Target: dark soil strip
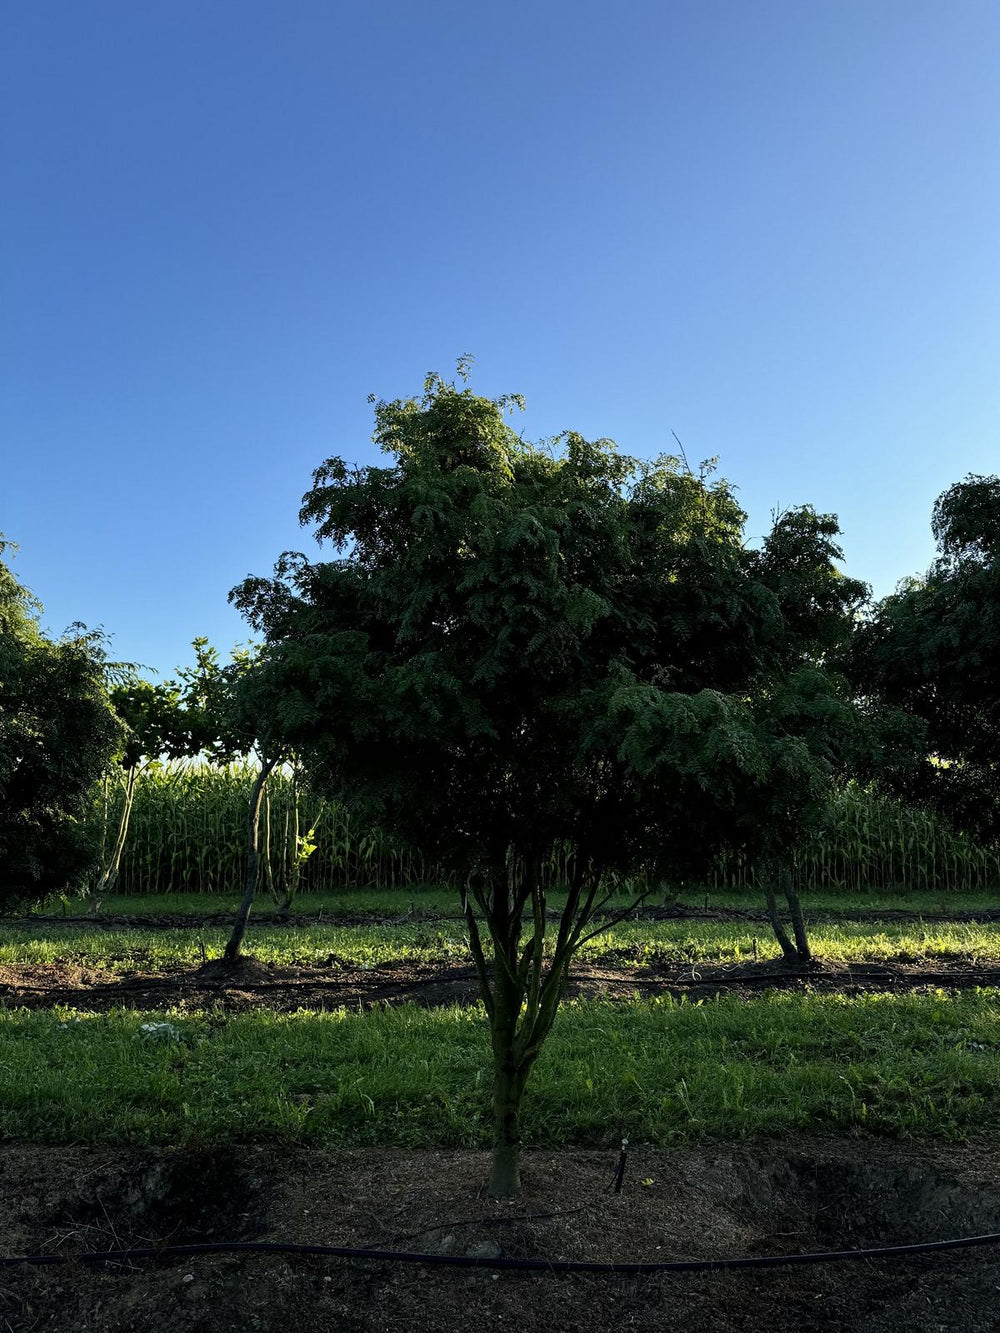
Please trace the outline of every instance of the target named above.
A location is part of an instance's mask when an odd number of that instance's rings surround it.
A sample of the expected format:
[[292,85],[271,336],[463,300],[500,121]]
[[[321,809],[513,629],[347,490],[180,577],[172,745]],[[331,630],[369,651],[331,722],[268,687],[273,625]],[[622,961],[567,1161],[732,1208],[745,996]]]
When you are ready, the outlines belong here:
[[[365,1008],[412,1003],[428,1006],[475,1003],[479,995],[473,969],[388,967],[369,970],[342,970],[333,976],[325,969],[269,967],[247,960],[233,970],[214,962],[196,970],[117,976],[65,967],[0,967],[0,1006],[44,1009],[59,1005],[85,1010],[133,1009],[158,1010],[166,1008],[293,1012],[299,1009]],[[624,1001],[667,995],[701,1000],[732,993],[752,998],[772,988],[853,994],[877,992],[908,993],[939,987],[955,991],[975,987],[1000,987],[1000,967],[894,964],[828,965],[798,972],[769,962],[761,965],[697,965],[668,973],[588,964],[577,968],[567,987],[568,996]]]
[[[606,1151],[524,1152],[524,1195],[513,1203],[482,1198],[487,1162],[485,1152],[376,1149],[341,1152],[253,1145],[194,1145],[182,1150],[75,1145],[0,1144],[0,1254],[65,1254],[163,1243],[196,1245],[240,1241],[384,1248],[401,1232],[421,1250],[444,1259],[611,1263],[713,1260],[932,1242],[1000,1229],[997,1153],[988,1141],[969,1145],[895,1144],[876,1139],[792,1139],[735,1147],[653,1149],[636,1144],[621,1194],[607,1192],[617,1149],[610,1126]],[[16,1333],[127,1329],[134,1333],[230,1333],[234,1329],[295,1329],[297,1333],[407,1333],[416,1328],[443,1333],[477,1327],[535,1333],[682,1328],[704,1333],[901,1333],[995,1333],[1000,1256],[987,1249],[944,1252],[931,1260],[687,1275],[667,1278],[484,1272],[257,1254],[165,1256],[139,1264],[6,1269],[0,1289],[0,1328]]]

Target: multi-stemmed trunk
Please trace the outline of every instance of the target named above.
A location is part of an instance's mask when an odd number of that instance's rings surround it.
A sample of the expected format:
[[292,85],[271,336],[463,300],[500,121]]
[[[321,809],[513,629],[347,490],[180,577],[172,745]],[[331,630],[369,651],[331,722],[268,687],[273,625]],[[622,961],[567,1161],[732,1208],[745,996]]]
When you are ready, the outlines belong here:
[[[810,966],[813,960],[800,900],[789,869],[783,866],[779,871],[774,867],[766,867],[764,886],[769,918],[786,963],[796,967]],[[775,879],[779,882],[787,905],[794,939],[790,937],[781,919],[775,888]]]
[[[570,963],[577,949],[598,931],[585,932],[589,922],[611,900],[612,892],[599,899],[600,871],[591,866],[573,871],[550,957],[544,955],[547,922],[546,898],[541,879],[541,857],[519,859],[516,866],[484,883],[470,886],[464,897],[464,908],[483,1001],[490,1025],[493,1060],[493,1156],[488,1191],[493,1197],[510,1198],[519,1192],[520,1112],[525,1088],[536,1060],[554,1022]],[[485,926],[491,947],[491,959],[484,948],[479,923]],[[530,911],[527,940],[522,946],[521,937],[526,909]],[[634,909],[634,904],[602,924],[602,930]]]
[[267,780],[271,772],[278,762],[278,757],[262,760],[261,767],[251,791],[248,811],[246,872],[244,894],[223,956],[227,962],[237,962],[241,956],[243,940],[260,879],[259,833],[261,804]]
[[117,833],[110,857],[104,867],[97,886],[97,894],[110,892],[118,879],[123,851],[126,842],[140,765],[134,763],[127,771],[124,782],[123,804]]

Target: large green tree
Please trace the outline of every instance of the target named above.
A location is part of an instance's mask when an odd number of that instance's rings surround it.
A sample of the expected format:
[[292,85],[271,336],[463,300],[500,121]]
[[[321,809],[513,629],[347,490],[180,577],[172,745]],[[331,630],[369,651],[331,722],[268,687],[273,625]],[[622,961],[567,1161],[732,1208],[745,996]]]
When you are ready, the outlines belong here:
[[[76,626],[58,641],[45,637],[38,623],[40,607],[4,562],[0,560],[0,905],[22,904],[82,886],[93,867],[96,855],[91,814],[100,779],[124,740],[123,729],[108,696],[105,658],[101,637]],[[0,540],[0,557],[8,545]]]
[[929,803],[946,813],[956,824],[991,842],[1000,837],[1000,477],[970,475],[944,492],[933,507],[932,528],[939,551],[925,577],[908,579],[878,604],[858,635],[851,654],[854,677],[861,691],[911,712],[925,724],[925,745],[910,768],[899,773],[896,786],[912,800]]
[[[375,439],[391,457],[388,466],[355,468],[334,457],[318,469],[300,515],[339,555],[319,563],[286,553],[271,579],[248,578],[232,596],[266,640],[271,723],[300,755],[314,786],[450,870],[460,887],[491,1036],[494,1062],[492,1193],[510,1196],[518,1187],[518,1120],[525,1083],[554,1020],[572,958],[626,879],[641,883],[702,871],[719,848],[738,846],[786,866],[803,823],[814,817],[860,730],[859,718],[845,687],[822,667],[823,656],[841,642],[864,589],[837,573],[836,522],[807,508],[785,513],[757,551],[743,544],[744,516],[729,485],[668,456],[647,464],[571,433],[541,448],[523,442],[505,418],[517,399],[488,400],[431,375],[421,399],[377,403]],[[570,850],[570,869],[553,922],[546,865],[554,847]]]

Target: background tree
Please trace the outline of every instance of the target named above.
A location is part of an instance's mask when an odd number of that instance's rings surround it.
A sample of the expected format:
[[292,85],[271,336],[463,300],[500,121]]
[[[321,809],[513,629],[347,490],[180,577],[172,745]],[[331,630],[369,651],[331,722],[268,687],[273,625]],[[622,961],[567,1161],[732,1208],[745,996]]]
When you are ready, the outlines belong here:
[[194,640],[195,666],[179,673],[184,702],[192,720],[192,732],[199,737],[199,748],[212,762],[226,764],[241,756],[257,755],[260,766],[251,788],[247,811],[246,866],[243,894],[224,953],[224,961],[233,965],[241,959],[244,937],[261,878],[260,835],[260,813],[269,776],[288,754],[287,744],[276,732],[283,700],[274,696],[269,677],[264,670],[265,658],[260,648],[235,648],[227,664],[204,637]]
[[[40,606],[0,560],[0,904],[6,906],[34,901],[81,886],[92,869],[96,853],[90,816],[100,779],[122,742],[123,729],[108,698],[102,637],[76,626],[56,642],[43,635],[38,622]],[[0,541],[0,557],[10,544]]]
[[[540,449],[522,442],[504,418],[517,399],[487,400],[430,375],[422,399],[377,403],[375,439],[393,459],[391,466],[354,468],[333,457],[318,470],[300,515],[339,551],[339,559],[315,564],[294,553],[281,557],[274,579],[248,579],[231,595],[269,644],[261,678],[277,734],[300,753],[314,787],[347,806],[360,822],[386,829],[450,872],[459,884],[491,1035],[494,1065],[492,1193],[510,1196],[518,1187],[518,1120],[524,1087],[556,1013],[571,961],[624,880],[692,876],[723,846],[763,846],[779,862],[835,775],[843,733],[856,729],[856,715],[840,683],[823,672],[821,655],[839,641],[865,589],[836,573],[836,521],[806,509],[783,515],[759,552],[743,545],[744,516],[729,485],[667,457],[648,465],[572,433]],[[572,849],[564,902],[551,929],[543,865],[555,846]]]
[[862,627],[851,655],[851,669],[858,688],[872,697],[910,711],[925,724],[925,739],[909,768],[896,774],[895,787],[911,801],[934,805],[959,826],[992,843],[1000,834],[1000,478],[971,475],[942,494],[935,505],[931,522],[939,553],[924,578],[907,580],[877,605],[871,620]]

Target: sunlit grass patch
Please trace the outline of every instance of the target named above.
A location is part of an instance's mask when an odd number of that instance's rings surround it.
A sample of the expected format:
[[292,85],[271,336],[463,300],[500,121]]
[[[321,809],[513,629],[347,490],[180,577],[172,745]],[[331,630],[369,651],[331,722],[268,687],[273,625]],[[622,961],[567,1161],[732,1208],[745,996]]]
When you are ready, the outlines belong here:
[[[68,964],[121,971],[195,966],[206,956],[220,957],[229,933],[223,926],[184,929],[128,927],[103,928],[87,924],[40,922],[0,926],[0,964]],[[252,921],[246,949],[265,964],[319,966],[344,964],[362,968],[389,965],[471,964],[464,926],[460,921],[346,926],[310,924],[253,929]],[[628,920],[600,933],[581,950],[580,959],[594,962],[611,957],[622,968],[662,965],[767,961],[781,954],[769,928],[748,923]],[[833,962],[984,960],[1000,959],[1000,923],[969,923],[829,922],[815,924],[810,933],[816,957]]]
[[[956,995],[862,996],[775,994],[750,1003],[729,998],[697,1005],[666,1000],[614,1006],[592,1001],[565,1005],[529,1085],[523,1126],[527,1141],[541,1145],[614,1143],[622,1135],[660,1145],[695,1138],[736,1138],[801,1130],[868,1129],[886,1133],[959,1137],[984,1131],[1000,1110],[1000,992],[982,990]],[[366,1012],[220,1015],[0,1011],[0,1118],[6,1136],[41,1140],[174,1143],[190,1139],[308,1141],[331,1145],[483,1146],[489,1141],[489,1052],[485,1022],[478,1008],[428,1010],[410,1006]],[[169,1021],[174,1032],[147,1034],[142,1024]]]

